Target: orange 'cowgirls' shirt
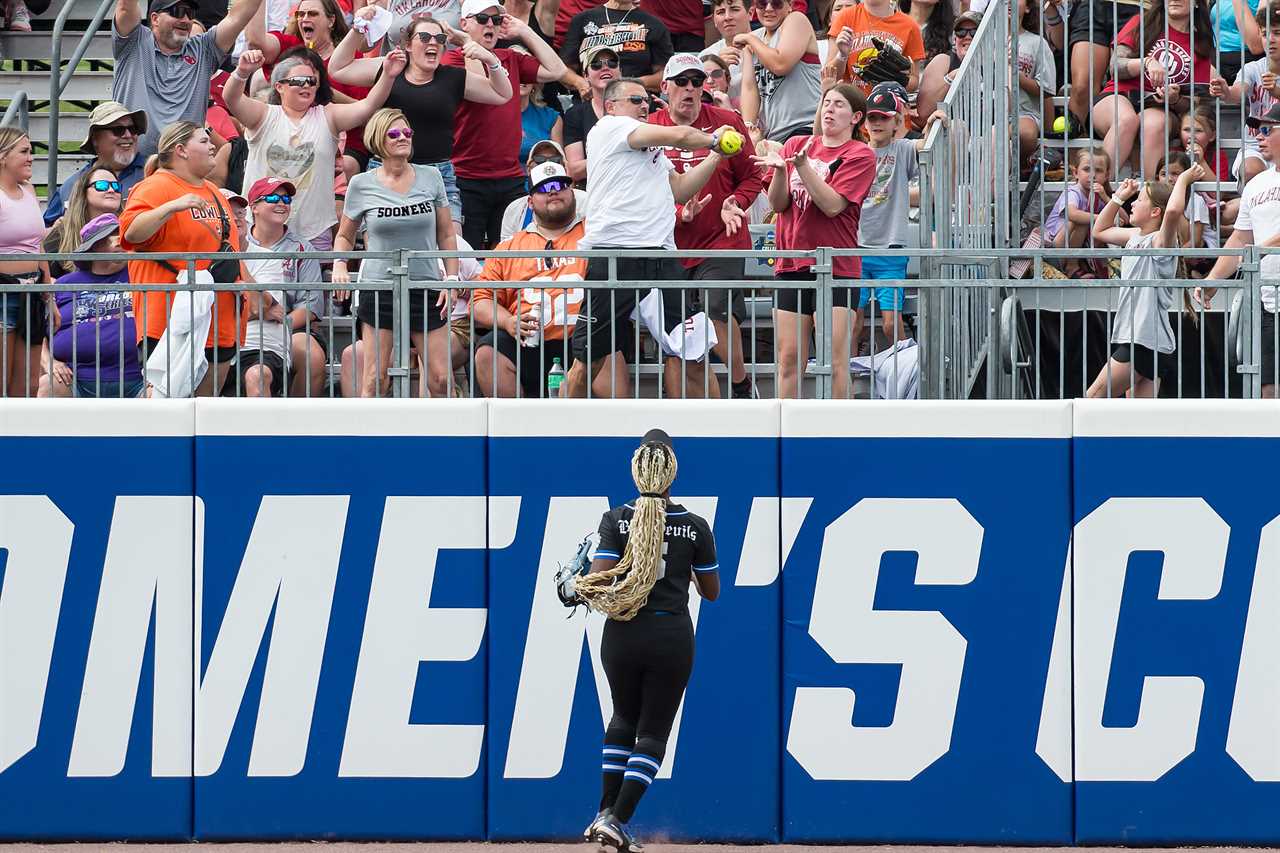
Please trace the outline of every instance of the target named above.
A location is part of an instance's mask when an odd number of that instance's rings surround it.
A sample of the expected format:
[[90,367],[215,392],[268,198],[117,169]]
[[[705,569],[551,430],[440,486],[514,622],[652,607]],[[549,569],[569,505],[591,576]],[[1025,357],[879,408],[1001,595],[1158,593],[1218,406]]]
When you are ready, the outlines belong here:
[[[202,186],[191,185],[169,171],[159,170],[134,187],[120,216],[122,248],[128,251],[185,253],[190,252],[216,252],[223,243],[222,225],[216,204],[221,203],[231,233],[227,241],[233,246],[238,245],[238,233],[229,203],[212,182],[204,181]],[[145,337],[159,339],[165,333],[173,292],[139,291],[132,294],[139,342]],[[230,347],[242,342],[246,319],[242,310],[237,324],[238,293],[225,291],[217,294],[214,307],[215,325],[211,327],[207,346]],[[131,243],[123,237],[134,220],[141,213],[154,209],[191,192],[207,200],[207,205],[173,213],[150,239],[140,243]],[[130,282],[153,284],[176,283],[177,275],[154,261],[139,260],[128,262]],[[208,269],[211,261],[197,261],[196,269]],[[185,264],[173,263],[180,270]]]
[[[551,317],[543,316],[543,339],[560,341],[571,333],[581,307],[584,291],[581,287],[527,287],[498,289],[476,289],[473,298],[475,304],[485,300],[494,300],[511,314],[519,316],[540,305],[545,294],[552,307]],[[584,258],[538,258],[494,257],[486,260],[479,279],[492,282],[583,282],[588,261]],[[575,249],[585,230],[585,222],[580,218],[569,231],[550,241],[532,228],[519,232],[496,246],[494,251],[563,251]]]
[[877,38],[894,47],[913,63],[922,61],[926,56],[920,27],[911,16],[897,10],[896,3],[892,14],[883,18],[872,15],[861,2],[840,11],[831,21],[829,32],[834,53],[834,40],[845,26],[852,31],[854,39],[844,75],[845,79],[858,79],[854,71],[855,66],[862,51],[873,47],[872,38]]

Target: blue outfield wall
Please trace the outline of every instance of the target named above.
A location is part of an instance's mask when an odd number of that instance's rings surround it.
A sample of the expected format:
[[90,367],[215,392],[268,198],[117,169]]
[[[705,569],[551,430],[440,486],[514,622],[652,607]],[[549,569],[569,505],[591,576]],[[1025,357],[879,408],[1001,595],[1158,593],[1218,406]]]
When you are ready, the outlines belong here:
[[611,706],[599,659],[600,619],[560,608],[549,579],[607,507],[633,497],[628,458],[643,430],[660,425],[674,436],[680,464],[674,495],[714,524],[724,593],[716,603],[693,602],[698,662],[668,746],[667,761],[635,819],[642,838],[699,841],[1101,843],[1280,843],[1280,496],[1280,407],[1265,402],[917,403],[558,401],[0,401],[0,839],[575,839],[599,800],[599,742]]

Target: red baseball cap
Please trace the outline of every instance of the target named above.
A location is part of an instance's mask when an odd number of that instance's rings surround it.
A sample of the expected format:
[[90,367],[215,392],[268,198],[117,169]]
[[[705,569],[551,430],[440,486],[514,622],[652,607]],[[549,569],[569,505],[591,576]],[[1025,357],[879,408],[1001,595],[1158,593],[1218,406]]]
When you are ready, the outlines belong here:
[[292,196],[297,194],[296,187],[290,182],[280,179],[269,177],[263,177],[254,182],[247,195],[250,205],[254,204],[264,196],[279,192]]

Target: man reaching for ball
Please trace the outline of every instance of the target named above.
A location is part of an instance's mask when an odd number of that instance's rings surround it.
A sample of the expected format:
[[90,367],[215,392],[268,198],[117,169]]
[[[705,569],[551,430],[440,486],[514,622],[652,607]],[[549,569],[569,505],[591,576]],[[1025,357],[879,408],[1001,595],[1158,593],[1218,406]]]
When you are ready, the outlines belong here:
[[[710,133],[684,124],[665,126],[644,123],[649,113],[649,95],[640,81],[623,77],[610,82],[604,92],[604,115],[590,131],[587,141],[588,196],[585,231],[578,248],[647,250],[647,256],[617,259],[616,280],[648,282],[685,280],[683,267],[663,250],[675,250],[676,204],[688,204],[708,182],[722,161],[721,151],[731,150],[740,131],[727,124]],[[644,289],[590,289],[585,312],[580,313],[570,344],[574,363],[565,380],[567,396],[586,396],[586,376],[596,374],[600,361],[617,351],[633,359],[637,345],[631,316]],[[679,336],[686,329],[681,308],[683,289],[666,289],[655,321],[663,329],[652,329],[667,358],[665,385],[667,396],[680,396],[695,385],[701,390],[704,380],[701,374],[682,376],[679,356],[702,356],[682,344],[702,334],[682,335],[679,349],[670,345],[673,335],[661,333],[672,330]],[[674,169],[665,149],[694,152],[711,149],[697,165],[682,172]],[[589,259],[586,280],[601,281],[609,279],[609,261],[604,258]],[[630,388],[616,387],[611,396],[630,397]],[[692,369],[705,369],[705,365],[687,362]]]
[[[649,116],[650,123],[663,126],[687,126],[710,132],[721,126],[732,126],[743,138],[741,154],[719,162],[703,190],[678,209],[674,238],[679,249],[751,250],[752,244],[747,211],[763,189],[762,173],[749,160],[756,152],[740,116],[736,112],[703,103],[702,94],[706,77],[701,59],[691,53],[675,54],[665,65],[663,91],[669,106]],[[745,368],[740,323],[745,313],[742,291],[721,289],[699,289],[696,285],[686,292],[686,317],[705,310],[714,327],[718,341],[713,350],[723,364],[729,365],[731,397],[752,398],[755,390]],[[743,281],[746,275],[744,258],[681,258],[688,281]],[[677,172],[685,172],[702,162],[709,152],[701,149],[693,151],[668,148],[665,153]],[[703,383],[689,382],[689,396],[702,396]],[[718,382],[712,378],[708,387],[710,397],[720,397]]]

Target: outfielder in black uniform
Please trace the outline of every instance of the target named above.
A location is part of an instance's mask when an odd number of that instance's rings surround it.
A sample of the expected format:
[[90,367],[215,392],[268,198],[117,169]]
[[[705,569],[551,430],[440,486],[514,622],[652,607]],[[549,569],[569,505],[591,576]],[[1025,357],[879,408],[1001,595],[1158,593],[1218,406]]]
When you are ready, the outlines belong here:
[[688,611],[689,584],[695,582],[703,599],[714,600],[720,595],[714,535],[705,519],[670,501],[670,488],[678,468],[669,436],[661,430],[650,430],[632,457],[632,476],[641,494],[635,501],[605,512],[599,528],[600,542],[589,573],[579,578],[575,589],[582,600],[608,617],[603,634],[601,657],[610,686],[614,711],[605,735],[602,759],[603,791],[598,814],[584,834],[587,839],[622,853],[643,850],[626,827],[645,791],[657,775],[665,754],[666,742],[693,666],[694,630]]

